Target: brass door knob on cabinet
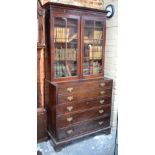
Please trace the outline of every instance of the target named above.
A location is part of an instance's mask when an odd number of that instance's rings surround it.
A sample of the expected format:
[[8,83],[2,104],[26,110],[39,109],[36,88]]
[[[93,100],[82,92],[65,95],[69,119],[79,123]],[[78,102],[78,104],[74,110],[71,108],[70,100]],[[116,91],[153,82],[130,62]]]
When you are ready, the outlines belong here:
[[99,109],[99,114],[105,113],[104,112],[104,110],[102,108],[100,111]]
[[68,93],[69,92],[72,92],[74,90],[72,89],[74,88],[71,87],[67,88]]
[[71,117],[70,117],[66,119],[68,120],[66,121],[70,122],[74,119]]
[[72,111],[73,107],[74,106],[68,106],[67,109],[68,111]]
[[101,125],[103,124],[103,121],[99,121],[98,124]]
[[69,134],[73,133],[73,130],[71,129],[69,130],[67,130],[67,134]]
[[100,100],[100,104],[103,104],[104,102],[104,100]]
[[105,86],[105,83],[100,83],[100,86],[103,87]]
[[73,100],[73,96],[69,96],[68,98],[67,96],[68,101],[72,101]]
[[102,95],[105,94],[105,91],[100,91],[101,96]]

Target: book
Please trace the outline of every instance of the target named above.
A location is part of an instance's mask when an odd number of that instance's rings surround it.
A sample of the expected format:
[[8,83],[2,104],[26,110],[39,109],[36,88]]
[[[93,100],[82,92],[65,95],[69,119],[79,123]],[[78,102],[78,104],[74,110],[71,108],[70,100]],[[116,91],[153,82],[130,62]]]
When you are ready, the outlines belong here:
[[71,76],[71,72],[69,68],[68,64],[66,64],[66,70],[67,76]]
[[58,49],[60,48],[55,48],[55,60],[57,61],[61,60],[62,61],[69,60],[76,61],[77,57],[77,49],[73,48],[69,48],[65,49],[66,48],[62,48]]

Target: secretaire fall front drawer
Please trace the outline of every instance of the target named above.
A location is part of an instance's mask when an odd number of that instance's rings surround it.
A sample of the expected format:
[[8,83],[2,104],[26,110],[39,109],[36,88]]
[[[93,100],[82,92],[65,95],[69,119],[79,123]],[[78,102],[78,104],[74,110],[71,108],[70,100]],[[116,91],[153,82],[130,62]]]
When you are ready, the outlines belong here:
[[110,80],[98,80],[96,81],[87,81],[79,83],[75,82],[62,84],[58,85],[58,94],[68,94],[77,93],[83,90],[87,90],[102,89],[100,90],[107,88],[112,87],[112,81]]
[[68,95],[64,94],[58,95],[58,104],[65,103],[76,102],[74,101],[78,102],[82,100],[86,100],[93,99],[98,97],[111,96],[112,90],[112,88],[108,88],[103,90],[98,89],[92,90],[86,89],[88,90],[82,90],[78,92],[80,93],[73,93]]
[[76,112],[63,115],[60,115],[56,116],[57,127],[60,128],[66,127],[75,123],[82,122],[82,121],[91,119],[101,116],[110,116],[111,108],[111,106],[109,105],[105,105],[95,108],[87,110],[80,112]]

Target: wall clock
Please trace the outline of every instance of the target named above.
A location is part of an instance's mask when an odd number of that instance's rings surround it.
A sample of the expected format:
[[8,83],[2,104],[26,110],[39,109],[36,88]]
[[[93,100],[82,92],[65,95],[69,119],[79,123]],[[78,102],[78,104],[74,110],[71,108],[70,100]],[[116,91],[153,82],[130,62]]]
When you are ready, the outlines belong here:
[[106,14],[107,18],[109,18],[113,17],[115,10],[114,5],[110,4],[108,6],[107,4],[105,11],[106,9],[107,15]]

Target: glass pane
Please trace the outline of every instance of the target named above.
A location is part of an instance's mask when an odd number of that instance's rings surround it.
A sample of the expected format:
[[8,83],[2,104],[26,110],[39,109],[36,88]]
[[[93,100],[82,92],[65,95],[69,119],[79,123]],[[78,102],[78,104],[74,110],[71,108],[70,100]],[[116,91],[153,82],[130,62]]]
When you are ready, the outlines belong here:
[[95,27],[102,28],[103,28],[103,22],[99,21],[96,21],[95,23]]
[[103,39],[103,28],[95,28],[94,33],[94,39],[98,39],[99,40]]
[[67,24],[69,27],[74,26],[72,27],[77,27],[78,23],[79,22],[75,19],[68,18],[68,23]]
[[102,52],[103,54],[102,50],[103,52],[102,47],[103,49],[102,45],[103,45],[101,40],[95,40],[94,45],[93,51],[94,55],[93,53],[94,57],[94,61],[93,64],[94,62],[93,66],[94,70],[93,68],[93,74],[97,74],[102,73]]
[[93,56],[92,53],[93,55],[92,51],[93,45],[94,44],[88,43],[88,41],[85,42],[84,40],[84,58],[83,73],[85,75],[89,75],[93,74],[93,67],[92,69],[93,65],[92,67],[93,62],[92,58],[93,60]]
[[93,29],[94,25],[94,21],[92,20],[85,20],[85,27],[92,27]]
[[67,64],[66,65],[68,73],[68,76],[77,76],[77,51],[78,47],[77,44],[77,40],[73,39],[75,40],[72,41],[68,44],[67,45],[66,59],[67,63],[66,61]]
[[67,22],[67,26],[69,30],[68,31],[68,42],[70,42],[74,40],[75,39],[77,39],[77,35],[78,27],[77,29],[78,25],[78,21],[75,19],[68,19]]
[[88,39],[93,39],[94,33],[94,21],[89,21],[91,20],[87,21],[86,19],[85,23],[84,34],[84,39],[90,40]]
[[55,26],[54,30],[55,34],[54,33],[55,49],[55,65],[54,69],[55,73],[55,78],[68,77],[77,76],[77,60],[78,42],[77,36],[78,32],[78,20],[74,19],[61,18],[56,17],[55,20]]
[[58,43],[59,42],[65,42],[66,38],[66,35],[68,31],[67,32],[66,25],[66,18],[56,17],[54,21],[54,41]]
[[102,72],[102,60],[103,42],[103,22],[93,21],[85,21],[84,34],[84,56],[83,73],[85,75],[94,75],[101,74]]

